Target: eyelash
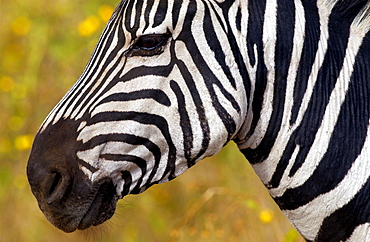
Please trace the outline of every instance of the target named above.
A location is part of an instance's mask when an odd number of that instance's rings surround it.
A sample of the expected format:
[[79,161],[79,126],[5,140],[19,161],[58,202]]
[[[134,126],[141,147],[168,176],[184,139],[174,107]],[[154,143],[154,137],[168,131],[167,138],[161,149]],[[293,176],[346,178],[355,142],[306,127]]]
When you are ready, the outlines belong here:
[[156,55],[162,53],[163,49],[162,47],[166,44],[171,35],[167,34],[150,34],[148,35],[144,35],[139,37],[132,46],[132,47],[129,53],[130,56],[151,56]]

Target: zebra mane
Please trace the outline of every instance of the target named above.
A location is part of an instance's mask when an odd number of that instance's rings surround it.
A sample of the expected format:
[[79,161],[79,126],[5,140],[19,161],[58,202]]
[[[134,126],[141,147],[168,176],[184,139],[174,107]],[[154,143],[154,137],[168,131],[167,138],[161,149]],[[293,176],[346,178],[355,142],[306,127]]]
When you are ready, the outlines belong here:
[[358,25],[360,27],[364,28],[364,29],[367,33],[370,29],[370,2],[368,2],[361,10],[354,20],[354,24]]
[[320,5],[331,10],[335,7],[337,13],[341,14],[344,19],[348,18],[353,19],[353,24],[358,27],[363,29],[367,33],[370,29],[370,4],[369,0],[319,0],[318,3]]

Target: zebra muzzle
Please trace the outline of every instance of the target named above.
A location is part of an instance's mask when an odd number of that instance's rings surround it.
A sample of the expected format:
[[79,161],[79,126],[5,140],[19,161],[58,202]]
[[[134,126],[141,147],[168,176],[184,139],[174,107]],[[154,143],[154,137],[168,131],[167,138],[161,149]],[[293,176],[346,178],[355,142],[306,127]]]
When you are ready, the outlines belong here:
[[72,232],[78,229],[84,229],[101,224],[112,216],[115,210],[118,198],[114,182],[109,178],[102,178],[97,180],[91,181],[88,176],[79,169],[80,161],[76,155],[76,150],[80,148],[81,144],[77,139],[77,131],[78,122],[71,120],[64,120],[60,122],[49,126],[42,132],[38,132],[31,153],[27,168],[27,173],[31,189],[38,202],[38,204],[45,216],[53,225],[65,232]]

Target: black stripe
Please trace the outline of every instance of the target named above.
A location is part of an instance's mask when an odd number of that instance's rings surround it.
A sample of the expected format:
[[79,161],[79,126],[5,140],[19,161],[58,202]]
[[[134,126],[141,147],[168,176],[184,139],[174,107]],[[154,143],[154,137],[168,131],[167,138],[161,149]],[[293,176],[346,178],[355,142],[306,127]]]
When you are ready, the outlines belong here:
[[154,18],[153,28],[158,26],[163,23],[163,22],[168,11],[168,1],[166,0],[163,0],[159,1],[158,7],[155,15]]
[[145,25],[143,29],[144,32],[148,27],[150,23],[150,16],[151,10],[153,6],[154,2],[154,0],[147,0],[146,2],[147,4],[145,10],[142,14],[144,14]]
[[91,173],[94,173],[99,170],[88,163],[80,159],[76,158],[77,162],[82,166],[89,170]]
[[[253,94],[252,107],[252,114],[248,114],[253,116],[252,123],[246,138],[254,132],[258,122],[262,108],[263,99],[263,95],[265,91],[267,80],[267,70],[262,57],[264,56],[263,49],[263,41],[262,41],[264,21],[264,14],[266,6],[265,1],[248,1],[248,8],[249,16],[247,28],[247,40],[246,38],[249,61],[252,66],[258,65],[257,66],[255,84],[255,89]],[[254,157],[247,156],[248,161],[253,164],[255,161]],[[254,50],[256,47],[257,56],[255,56]]]
[[[93,85],[89,85],[91,86],[86,90],[84,92],[85,95],[81,96],[81,98],[77,101],[75,105],[74,110],[77,109],[78,106],[85,107],[90,103],[90,108],[94,106],[94,102],[100,98],[100,95],[97,95],[98,92],[101,92],[103,85],[105,85],[108,80],[108,79],[112,73],[116,70],[118,66],[124,57],[123,53],[122,55],[118,57],[118,59],[110,69],[107,69],[107,65],[111,64],[107,62],[106,61],[106,66],[102,67],[102,68],[99,73],[95,80],[93,81],[94,85],[96,83],[98,79],[102,78],[102,79],[99,84],[95,87],[93,91],[91,92]],[[116,55],[120,47],[118,47],[113,51]],[[116,76],[119,76],[119,73],[117,73]],[[88,109],[90,112],[92,111]]]
[[128,171],[122,171],[121,174],[122,174],[122,178],[125,182],[123,190],[121,193],[122,197],[128,194],[129,194],[130,190],[130,187],[132,183],[132,177],[130,172]]
[[240,6],[239,5],[236,17],[236,26],[238,31],[241,31],[242,26],[241,25],[242,15]]
[[99,102],[96,106],[96,107],[102,104],[110,102],[125,101],[129,101],[143,99],[152,99],[161,104],[167,106],[167,107],[171,105],[171,102],[166,94],[162,90],[156,89],[142,89],[144,90],[135,91],[127,93],[121,92],[123,93],[115,93],[108,96]]
[[[226,58],[225,54],[222,50],[221,44],[216,34],[216,30],[213,24],[213,22],[210,14],[211,14],[210,10],[206,4],[204,4],[205,11],[204,13],[203,28],[204,32],[207,42],[207,44],[213,52],[215,58],[225,74],[231,85],[235,88],[236,84],[235,80],[232,75],[229,68],[226,63]],[[220,33],[220,31],[223,35],[227,35],[224,29],[217,29],[218,33]],[[217,22],[221,23],[221,20]]]
[[[151,66],[153,67],[147,66],[138,66],[134,67],[129,70],[122,76],[118,78],[118,76],[116,81],[124,82],[133,80],[134,79],[140,77],[145,77],[145,75],[149,82],[152,75],[153,76],[157,76],[168,77],[171,72],[173,67],[173,63],[171,63],[167,66]],[[113,84],[108,86],[107,89],[109,89],[116,84],[114,82]]]
[[178,1],[174,1],[172,11],[171,13],[172,17],[172,27],[174,30],[176,26],[179,18],[179,14],[180,12],[181,6],[183,3],[183,1],[181,0],[176,0]]
[[130,155],[114,154],[101,154],[99,157],[99,158],[111,161],[124,161],[131,162],[137,165],[141,170],[142,175],[137,182],[134,189],[129,193],[131,194],[136,194],[140,191],[140,187],[143,186],[142,181],[146,173],[147,167],[147,161],[139,157]]
[[368,2],[368,0],[341,0],[336,3],[336,9],[339,15],[340,14],[341,15],[343,19],[351,21],[353,18],[357,16],[362,9],[363,8],[365,7]]
[[308,79],[309,79],[318,49],[318,45],[320,37],[320,27],[318,10],[317,5],[307,1],[302,1],[303,6],[305,14],[305,34],[306,38],[304,40],[302,52],[298,70],[297,72],[296,81],[294,88],[293,97],[294,95],[294,101],[291,114],[291,118],[290,123],[291,125],[295,123],[297,118],[299,109],[302,103],[305,92],[307,88]]
[[[131,41],[134,41],[137,37],[137,31],[139,27],[139,25],[140,17],[142,13],[142,7],[143,1],[127,1],[127,5],[125,9],[125,15],[123,19],[124,23],[124,26],[125,30],[131,34]],[[131,25],[132,15],[135,14],[135,17],[133,18],[134,22],[132,26]],[[135,3],[135,7],[134,9],[134,5]]]
[[[343,66],[343,62],[348,40],[350,23],[348,22],[343,22],[335,15],[331,15],[329,25],[329,30],[328,49],[322,66],[319,72],[312,96],[305,114],[299,127],[292,134],[284,152],[283,156],[280,160],[272,179],[270,186],[276,188],[279,184],[282,176],[297,145],[300,147],[297,157],[289,175],[292,177],[305,161],[308,153],[314,141],[317,131],[321,124],[324,115],[325,109],[329,101],[329,98],[337,80],[340,70]],[[308,35],[306,38],[310,38]],[[337,31],[339,29],[342,31]]]
[[183,140],[184,150],[184,156],[188,163],[188,167],[190,167],[194,165],[195,164],[195,160],[191,159],[191,150],[193,147],[193,134],[189,116],[188,115],[186,108],[186,103],[185,98],[179,86],[176,82],[172,80],[170,83],[172,89],[176,96],[178,105],[178,111],[180,115],[180,126],[182,130],[183,136],[184,142]]

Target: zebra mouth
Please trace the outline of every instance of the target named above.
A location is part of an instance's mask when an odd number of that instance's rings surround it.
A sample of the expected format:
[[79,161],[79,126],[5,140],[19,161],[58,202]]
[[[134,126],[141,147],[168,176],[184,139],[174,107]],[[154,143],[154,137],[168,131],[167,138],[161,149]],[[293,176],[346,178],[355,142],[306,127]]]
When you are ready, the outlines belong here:
[[92,202],[84,215],[81,220],[78,226],[78,230],[84,230],[92,226],[96,226],[101,224],[112,217],[115,211],[116,203],[118,199],[115,193],[115,187],[111,181],[104,183],[100,185],[96,194]]

